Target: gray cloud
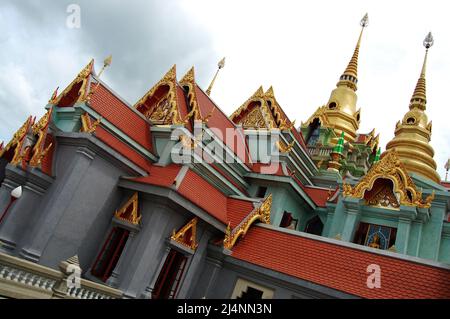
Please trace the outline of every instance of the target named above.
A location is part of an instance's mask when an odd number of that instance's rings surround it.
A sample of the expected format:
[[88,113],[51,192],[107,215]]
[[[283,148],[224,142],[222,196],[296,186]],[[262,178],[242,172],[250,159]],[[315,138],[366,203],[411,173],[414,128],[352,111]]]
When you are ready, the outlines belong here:
[[[117,92],[132,104],[140,97],[176,62],[179,77],[193,65],[197,65],[196,72],[199,81],[204,82],[213,74],[217,56],[212,47],[210,35],[190,20],[177,1],[153,1],[135,0],[131,6],[129,2],[104,0],[54,1],[48,0],[36,1],[23,1],[7,1],[0,4],[1,19],[0,26],[5,31],[0,37],[2,46],[0,71],[7,71],[11,76],[0,76],[0,112],[12,111],[15,115],[1,118],[0,138],[8,139],[28,114],[41,114],[44,106],[55,87],[59,85],[62,90],[74,78],[76,74],[92,57],[96,57],[96,70],[101,69],[103,58],[110,54],[113,54],[113,65],[105,72],[104,79]],[[81,29],[71,29],[66,26],[66,20],[70,13],[66,12],[68,5],[74,3],[81,7]],[[11,85],[11,80],[15,81],[17,85]]]

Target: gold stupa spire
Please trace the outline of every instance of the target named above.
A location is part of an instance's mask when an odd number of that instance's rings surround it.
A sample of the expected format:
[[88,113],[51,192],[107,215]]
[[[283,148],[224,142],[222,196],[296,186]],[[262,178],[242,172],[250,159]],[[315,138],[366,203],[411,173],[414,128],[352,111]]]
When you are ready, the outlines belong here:
[[425,80],[426,66],[428,55],[428,51],[434,42],[431,33],[429,33],[423,43],[426,49],[425,55],[420,75],[410,101],[409,110],[404,116],[402,121],[397,123],[395,131],[395,137],[386,145],[386,150],[395,149],[407,170],[439,183],[441,178],[436,171],[436,164],[433,158],[434,151],[430,144],[432,125],[425,113],[426,107],[426,84]]
[[357,73],[358,63],[359,51],[362,37],[364,29],[368,26],[368,15],[367,12],[360,22],[361,27],[361,31],[358,40],[352,57],[344,72],[341,76],[337,86],[344,85],[348,86],[355,91],[357,90]]
[[333,129],[335,133],[335,137],[331,141],[336,144],[343,131],[345,134],[345,141],[352,143],[355,141],[360,121],[360,110],[356,108],[357,98],[356,92],[357,88],[357,74],[359,51],[364,30],[368,25],[368,14],[366,13],[360,22],[361,29],[353,55],[344,72],[340,77],[335,89],[331,92],[328,103],[315,112],[323,115],[322,117],[327,119],[325,123],[320,124]]

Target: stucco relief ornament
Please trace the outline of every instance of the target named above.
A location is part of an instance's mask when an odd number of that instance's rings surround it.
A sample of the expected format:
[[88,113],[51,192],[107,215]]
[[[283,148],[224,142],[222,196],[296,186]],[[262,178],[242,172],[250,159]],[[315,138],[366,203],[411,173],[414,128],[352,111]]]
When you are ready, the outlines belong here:
[[250,227],[254,222],[258,220],[266,224],[270,224],[270,213],[272,202],[272,194],[270,194],[264,201],[259,208],[255,208],[248,216],[243,219],[241,223],[232,230],[231,231],[230,223],[228,224],[223,243],[225,249],[232,249],[239,237],[245,235]]
[[425,199],[422,198],[422,192],[418,190],[412,179],[407,172],[405,167],[399,159],[395,149],[384,152],[381,159],[381,160],[373,165],[366,175],[353,187],[351,185],[344,183],[343,186],[343,196],[363,199],[367,190],[370,191],[373,187],[376,180],[381,178],[389,180],[392,182],[393,186],[392,192],[397,196],[400,205],[415,206],[422,208],[429,208],[434,198],[434,192]]

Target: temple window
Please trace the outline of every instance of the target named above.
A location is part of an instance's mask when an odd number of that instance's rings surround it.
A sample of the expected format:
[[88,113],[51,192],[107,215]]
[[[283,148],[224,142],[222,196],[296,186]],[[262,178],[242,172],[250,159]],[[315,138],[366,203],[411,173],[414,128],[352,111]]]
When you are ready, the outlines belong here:
[[320,216],[315,216],[308,221],[305,228],[305,232],[308,233],[316,235],[322,235],[323,227],[324,227],[323,223],[319,217]]
[[256,193],[256,197],[259,198],[264,198],[267,191],[267,187],[261,186],[259,186]]
[[106,281],[111,275],[122,253],[124,247],[128,239],[129,235],[129,231],[124,229],[120,227],[114,227],[110,233],[105,241],[99,254],[96,259],[91,271],[92,275],[102,280],[102,281]]
[[286,212],[286,210],[283,214],[283,215],[282,219],[280,223],[280,227],[285,228],[296,230],[297,229],[298,219],[294,219],[292,216],[292,213]]
[[331,104],[330,102],[328,106],[329,108],[330,109],[335,109],[337,105],[335,102],[331,102]]
[[157,280],[152,293],[152,299],[175,299],[178,292],[179,285],[184,273],[187,261],[187,257],[182,253],[172,248],[167,256],[163,266],[161,270]]
[[353,242],[362,245],[374,248],[383,249],[383,250],[388,249],[395,245],[396,235],[397,229],[395,228],[373,224],[365,223],[360,223],[358,228],[355,234]]
[[231,296],[231,299],[272,299],[274,294],[274,290],[246,280],[239,278],[236,283],[235,287]]
[[308,135],[307,133],[307,138],[306,142],[308,146],[312,146],[316,145],[317,141],[319,140],[320,134],[320,123],[319,119],[316,118],[309,126]]

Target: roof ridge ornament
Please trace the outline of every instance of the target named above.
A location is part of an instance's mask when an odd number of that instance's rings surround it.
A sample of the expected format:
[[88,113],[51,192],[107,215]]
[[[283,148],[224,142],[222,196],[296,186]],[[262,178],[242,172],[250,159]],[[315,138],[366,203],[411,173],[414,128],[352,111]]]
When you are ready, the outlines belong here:
[[218,68],[207,90],[206,89],[206,93],[209,97],[211,93],[211,91],[218,75],[219,71],[223,68],[224,68],[225,64],[225,57],[218,62]]

